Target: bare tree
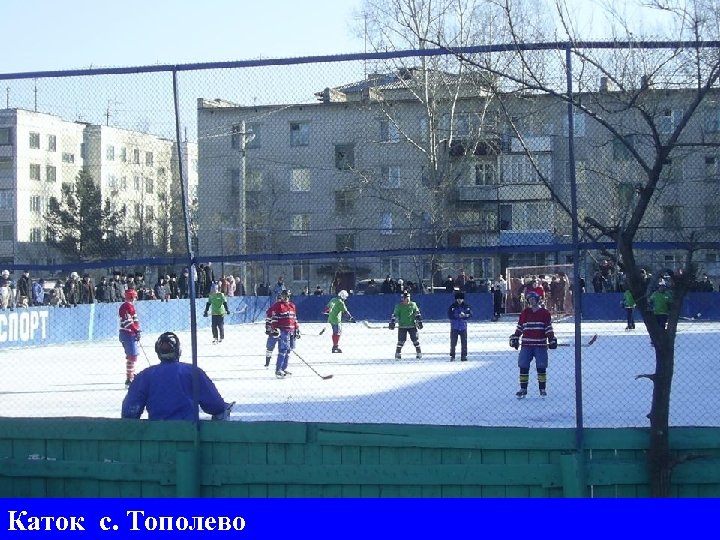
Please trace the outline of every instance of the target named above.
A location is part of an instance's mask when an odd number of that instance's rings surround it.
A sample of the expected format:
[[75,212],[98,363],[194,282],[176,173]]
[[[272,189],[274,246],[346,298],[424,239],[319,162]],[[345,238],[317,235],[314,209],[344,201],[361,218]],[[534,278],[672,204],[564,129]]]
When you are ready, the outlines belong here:
[[[513,98],[543,96],[572,107],[574,120],[581,117],[600,134],[595,152],[611,149],[615,160],[610,164],[597,163],[584,172],[594,175],[596,195],[607,195],[605,204],[584,211],[582,216],[570,216],[577,225],[594,232],[597,239],[610,239],[615,243],[628,285],[638,303],[655,351],[655,373],[638,375],[653,382],[648,463],[653,496],[670,495],[672,468],[681,459],[674,458],[669,447],[669,420],[676,331],[683,300],[697,271],[697,253],[705,241],[716,240],[718,231],[709,231],[699,222],[684,225],[670,203],[676,195],[683,160],[718,146],[717,137],[709,132],[701,113],[712,106],[719,93],[720,53],[717,42],[706,44],[702,40],[717,39],[719,11],[716,3],[701,0],[641,2],[642,6],[670,15],[674,24],[665,28],[673,33],[666,36],[684,44],[641,43],[631,24],[608,3],[606,13],[617,38],[624,37],[628,45],[584,45],[573,21],[571,5],[562,0],[554,0],[559,28],[557,34],[571,45],[569,66],[561,47],[553,54],[527,44],[537,41],[536,28],[521,10],[523,3],[505,0],[490,3],[500,8],[514,47],[509,53],[516,69],[502,72],[470,54],[456,53],[456,59],[479,70],[493,72],[500,80],[497,88],[514,88]],[[647,284],[640,275],[643,253],[635,246],[639,241],[674,241],[676,254],[682,248],[683,258],[668,273],[674,296],[666,328],[654,317]],[[546,178],[555,200],[567,212],[566,197],[557,184]],[[565,92],[563,78],[551,66],[572,72],[573,93]],[[510,122],[520,145],[529,150],[523,126]],[[507,95],[498,94],[497,100],[507,103]],[[435,45],[453,48],[438,40]]]

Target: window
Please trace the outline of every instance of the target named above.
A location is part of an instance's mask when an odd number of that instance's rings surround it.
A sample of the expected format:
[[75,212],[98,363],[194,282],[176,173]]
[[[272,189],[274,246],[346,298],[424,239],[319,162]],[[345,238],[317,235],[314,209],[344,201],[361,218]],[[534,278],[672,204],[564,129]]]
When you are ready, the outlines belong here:
[[145,207],[145,219],[148,223],[154,220],[154,207],[149,205]]
[[36,227],[37,228],[32,228],[30,231],[30,242],[42,242],[42,233],[41,229]]
[[388,119],[384,119],[380,121],[380,140],[383,142],[390,142],[394,143],[400,141],[400,133],[398,128],[396,124],[392,121]]
[[10,241],[14,240],[14,234],[13,225],[9,224],[0,225],[0,241]]
[[107,145],[106,148],[106,159],[109,161],[114,161],[115,157],[115,147],[112,145]]
[[6,146],[7,145],[12,145],[12,127],[0,127],[0,145]]
[[263,171],[260,169],[251,169],[247,171],[246,183],[245,187],[246,191],[261,191],[263,187]]
[[335,162],[336,168],[340,170],[349,170],[354,168],[354,144],[336,144],[334,148]]
[[237,150],[241,149],[242,128],[241,124],[235,124],[231,126],[230,143],[231,148]]
[[120,160],[122,163],[126,163],[127,161],[127,148],[125,147],[121,147],[120,152]]
[[385,235],[389,235],[393,234],[393,216],[391,212],[385,212],[381,215],[380,230],[380,234]]
[[116,192],[118,187],[117,177],[114,175],[108,175],[108,186],[112,191]]
[[47,165],[46,168],[46,181],[49,182],[56,182],[57,178],[57,170],[55,166],[51,165]]
[[158,171],[158,176],[164,178],[166,175],[166,169],[163,167],[159,167],[157,173]]
[[309,123],[305,122],[290,122],[290,146],[307,146],[309,143]]
[[[573,109],[573,117],[574,137],[584,137],[586,129],[586,120],[587,116],[584,111],[580,111]],[[563,118],[563,134],[567,137],[569,134],[569,120],[566,114]]]
[[139,203],[134,203],[134,218],[137,219],[141,219],[142,215],[142,205]]
[[662,218],[662,227],[667,230],[677,230],[682,227],[681,212],[681,208],[678,206],[661,206]]
[[48,145],[47,147],[48,151],[55,152],[56,150],[56,136],[51,134],[52,135],[48,135]]
[[30,132],[29,135],[29,147],[32,149],[39,149],[40,147],[40,134],[36,132]]
[[552,228],[553,215],[550,203],[546,202],[525,202],[517,204],[500,204],[500,230],[530,231],[535,230],[548,230]]
[[120,188],[122,191],[126,191],[128,183],[127,182],[127,178],[126,176],[122,176],[120,180]]
[[351,251],[355,249],[355,234],[337,234],[336,237],[336,251]]
[[682,119],[683,111],[681,110],[664,109],[658,119],[658,131],[663,134],[670,134],[676,127]]
[[81,143],[80,146],[80,155],[82,159],[87,159],[87,146],[85,143]]
[[430,125],[429,120],[427,116],[421,116],[418,121],[419,137],[420,142],[428,142],[430,133]]
[[717,204],[710,204],[704,206],[704,210],[705,226],[710,227],[716,228],[720,226],[720,211]]
[[352,212],[355,208],[356,194],[354,191],[335,191],[335,213],[342,215],[346,215]]
[[632,203],[636,194],[635,187],[634,183],[628,182],[620,182],[617,186],[617,194],[619,206],[624,209],[625,208]]
[[400,188],[400,166],[382,166],[381,168],[382,188]]
[[310,280],[310,262],[306,261],[293,262],[293,281],[300,282],[306,282]]
[[633,158],[629,148],[634,148],[635,144],[635,137],[632,135],[628,135],[621,139],[617,138],[613,140],[613,159],[619,161],[627,161]]
[[381,263],[382,275],[385,275],[389,274],[396,277],[401,275],[400,258],[382,258]]
[[497,184],[496,169],[495,164],[490,162],[477,162],[475,165],[475,185],[482,186],[495,185]]
[[154,157],[153,152],[146,152],[145,155],[145,165],[148,166],[153,166],[154,162]]
[[74,154],[65,152],[63,152],[62,155],[62,161],[66,163],[73,163],[75,162],[75,158]]
[[140,150],[138,149],[133,149],[133,163],[136,164],[140,164]]
[[33,213],[40,214],[44,209],[43,205],[43,201],[41,197],[36,195],[32,195],[30,199],[30,211]]
[[510,184],[520,184],[541,183],[541,178],[536,169],[536,166],[546,178],[549,178],[551,167],[551,156],[546,154],[534,154],[531,156],[520,154],[501,155],[503,178],[503,183]]
[[11,157],[0,157],[0,171],[5,170],[11,170],[13,166],[13,158]]
[[720,108],[712,108],[707,110],[704,116],[704,128],[706,132],[711,133],[720,133]]
[[259,123],[251,123],[247,124],[248,136],[246,140],[246,148],[250,149],[254,149],[261,148],[261,135],[262,131],[261,129],[262,125]]
[[134,190],[137,191],[141,191],[141,180],[140,176],[134,176]]
[[145,193],[150,194],[154,193],[154,179],[150,177],[145,177]]
[[705,161],[705,175],[708,180],[712,180],[717,176],[718,172],[717,161],[718,161],[716,156],[705,156],[704,163]]
[[682,178],[683,169],[681,160],[672,161],[674,160],[669,158],[663,162],[662,178],[669,183],[673,183],[680,182]]
[[310,224],[310,216],[307,214],[296,214],[291,216],[291,229],[290,234],[293,236],[306,236],[309,234]]
[[310,169],[304,168],[294,168],[291,172],[291,191],[310,191],[311,173]]
[[41,178],[41,168],[40,164],[30,164],[29,169],[30,179],[33,180],[38,180],[38,182]]

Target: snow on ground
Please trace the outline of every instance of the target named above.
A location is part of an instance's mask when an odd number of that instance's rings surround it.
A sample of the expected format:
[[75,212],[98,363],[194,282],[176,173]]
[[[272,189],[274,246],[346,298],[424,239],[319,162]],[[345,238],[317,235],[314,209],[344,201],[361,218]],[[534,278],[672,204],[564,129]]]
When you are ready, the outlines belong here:
[[[265,337],[263,324],[227,325],[225,342],[213,346],[209,329],[198,335],[198,364],[208,372],[227,401],[237,401],[230,419],[237,421],[287,421],[541,427],[572,427],[576,426],[575,347],[565,345],[550,353],[547,399],[539,398],[533,364],[528,399],[518,400],[513,396],[518,386],[517,351],[508,347],[508,336],[514,331],[515,319],[469,324],[469,362],[459,362],[459,343],[456,362],[449,362],[449,323],[428,321],[419,333],[424,357],[417,361],[410,340],[404,345],[402,361],[393,358],[397,332],[346,322],[340,344],[343,354],[331,354],[330,326],[319,323],[305,323],[295,351],[321,375],[334,375],[325,381],[293,354],[290,359],[291,376],[281,381],[274,377],[275,353],[270,368],[264,368]],[[29,349],[0,349],[0,409],[5,417],[95,417],[118,418],[125,390],[124,353],[117,339]],[[652,391],[651,381],[636,376],[654,372],[654,350],[641,322],[633,333],[624,331],[624,322],[583,322],[581,343],[586,345],[592,335],[599,335],[596,344],[581,347],[583,425],[587,427],[646,427]],[[671,408],[671,425],[720,426],[720,395],[713,386],[718,359],[713,349],[720,333],[720,324],[709,322],[682,322],[679,326]],[[154,351],[154,336],[144,336],[137,370],[157,361]],[[555,330],[561,343],[573,343],[574,322],[555,323]],[[190,332],[181,332],[184,361],[192,362]]]

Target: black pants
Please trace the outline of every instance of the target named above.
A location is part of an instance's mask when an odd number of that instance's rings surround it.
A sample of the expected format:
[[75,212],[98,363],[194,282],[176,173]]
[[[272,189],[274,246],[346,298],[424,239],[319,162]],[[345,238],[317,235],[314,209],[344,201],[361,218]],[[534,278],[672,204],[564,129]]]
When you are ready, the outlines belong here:
[[224,315],[212,315],[211,323],[212,333],[214,339],[224,339]]
[[455,354],[458,338],[460,339],[461,349],[461,358],[467,358],[467,330],[463,330],[451,329],[450,340],[450,357],[455,359]]

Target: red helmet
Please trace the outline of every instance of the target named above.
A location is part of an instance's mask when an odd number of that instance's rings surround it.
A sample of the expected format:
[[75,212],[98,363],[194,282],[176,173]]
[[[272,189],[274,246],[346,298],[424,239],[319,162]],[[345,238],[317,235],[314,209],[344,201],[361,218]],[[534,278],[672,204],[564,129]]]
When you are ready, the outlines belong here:
[[128,288],[125,292],[125,298],[127,301],[137,299],[138,294],[136,290],[132,288]]

